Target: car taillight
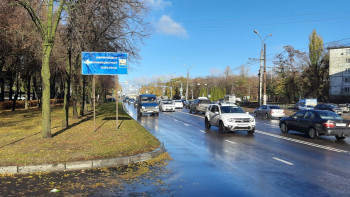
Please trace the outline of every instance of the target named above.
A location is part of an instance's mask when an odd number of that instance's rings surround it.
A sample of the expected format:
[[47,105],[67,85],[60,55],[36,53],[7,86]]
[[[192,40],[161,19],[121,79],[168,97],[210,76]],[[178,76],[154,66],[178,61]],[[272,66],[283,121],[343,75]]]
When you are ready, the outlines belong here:
[[282,113],[284,114],[285,112],[283,109]]
[[323,127],[324,126],[327,128],[334,128],[334,123],[332,122],[326,121],[328,122],[323,123]]
[[273,110],[271,110],[270,112],[272,115],[273,111]]

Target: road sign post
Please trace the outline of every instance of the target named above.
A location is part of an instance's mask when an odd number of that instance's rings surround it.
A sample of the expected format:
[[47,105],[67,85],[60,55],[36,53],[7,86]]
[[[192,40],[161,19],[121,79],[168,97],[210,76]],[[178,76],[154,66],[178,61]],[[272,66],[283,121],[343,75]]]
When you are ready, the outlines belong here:
[[123,53],[105,52],[82,52],[82,75],[93,75],[93,106],[94,112],[93,111],[94,126],[94,131],[96,130],[95,109],[95,75],[116,75],[115,83],[116,97],[116,128],[118,131],[118,74],[127,74],[127,54]]

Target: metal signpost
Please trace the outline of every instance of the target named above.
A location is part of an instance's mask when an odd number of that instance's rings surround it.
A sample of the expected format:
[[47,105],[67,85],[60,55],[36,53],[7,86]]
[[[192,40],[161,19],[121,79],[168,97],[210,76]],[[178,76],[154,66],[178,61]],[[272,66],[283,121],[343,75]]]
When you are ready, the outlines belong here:
[[116,75],[115,83],[116,99],[116,129],[118,129],[118,74],[127,74],[127,54],[123,53],[107,52],[82,52],[82,75],[93,75],[93,108],[94,130],[96,130],[95,109],[95,75]]

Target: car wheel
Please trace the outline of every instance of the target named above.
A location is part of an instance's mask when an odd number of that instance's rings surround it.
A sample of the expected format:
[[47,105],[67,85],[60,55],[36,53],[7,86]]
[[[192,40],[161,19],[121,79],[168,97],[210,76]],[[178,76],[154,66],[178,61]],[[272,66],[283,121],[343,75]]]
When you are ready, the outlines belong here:
[[220,121],[219,124],[219,129],[220,133],[223,133],[223,135],[226,131],[225,127],[222,121]]
[[249,133],[247,134],[253,134],[255,132],[255,128],[251,130],[246,131]]
[[205,120],[205,127],[206,129],[210,129],[211,127],[210,123],[206,117]]
[[196,115],[198,112],[197,108],[196,107],[194,111]]
[[346,137],[337,135],[335,136],[337,140],[341,140],[346,139],[344,138]]
[[154,114],[157,116],[159,116],[159,112]]
[[308,132],[307,131],[307,135],[310,139],[314,139],[317,135],[317,133],[315,129],[316,128],[310,128]]
[[190,108],[189,113],[192,113],[192,110]]
[[257,113],[255,112],[254,111],[254,116],[257,117]]
[[264,118],[267,119],[269,118],[268,112],[267,114],[266,112]]
[[288,125],[287,127],[286,123],[282,123],[280,129],[281,127],[281,132],[284,133],[288,133],[289,129],[288,131]]

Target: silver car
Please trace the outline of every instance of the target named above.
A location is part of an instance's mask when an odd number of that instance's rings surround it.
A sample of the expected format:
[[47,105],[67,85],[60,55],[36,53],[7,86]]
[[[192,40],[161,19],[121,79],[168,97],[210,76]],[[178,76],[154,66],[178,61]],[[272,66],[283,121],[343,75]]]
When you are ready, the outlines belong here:
[[194,112],[196,113],[201,112],[205,113],[208,107],[211,103],[212,102],[208,99],[195,99],[191,104],[189,108],[189,112],[191,113]]
[[262,105],[262,106],[256,109],[255,109],[254,113],[255,117],[261,116],[265,118],[265,119],[274,118],[281,118],[285,117],[285,111],[278,106],[274,105]]

